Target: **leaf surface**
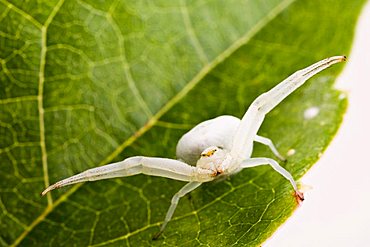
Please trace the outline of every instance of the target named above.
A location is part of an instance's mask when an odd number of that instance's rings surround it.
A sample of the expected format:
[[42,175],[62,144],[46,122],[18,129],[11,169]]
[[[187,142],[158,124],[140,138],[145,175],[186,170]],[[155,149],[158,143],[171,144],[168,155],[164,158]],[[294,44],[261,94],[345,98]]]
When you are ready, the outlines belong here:
[[[49,184],[87,169],[136,155],[157,156],[174,158],[177,140],[188,130],[199,122],[224,114],[241,117],[253,99],[279,82],[295,71],[328,56],[348,54],[353,35],[355,23],[364,0],[294,1],[290,0],[232,1],[92,1],[38,1],[41,3],[0,0],[0,209],[0,245],[43,246],[144,246],[148,245],[191,246],[204,244],[222,246],[243,245],[258,246],[276,230],[292,213],[297,206],[289,183],[269,167],[258,167],[243,171],[224,181],[205,184],[181,200],[173,218],[161,238],[155,242],[151,240],[152,235],[159,230],[172,196],[184,183],[167,179],[143,176],[108,180],[67,187],[51,193],[41,199],[39,193]],[[298,180],[320,157],[339,127],[347,102],[344,94],[333,89],[333,83],[343,65],[339,65],[319,74],[285,100],[267,116],[259,134],[271,138],[282,154],[295,151],[284,166]],[[253,156],[273,157],[267,148],[256,144]],[[311,107],[319,107],[319,114],[311,119],[304,118],[304,112]]]

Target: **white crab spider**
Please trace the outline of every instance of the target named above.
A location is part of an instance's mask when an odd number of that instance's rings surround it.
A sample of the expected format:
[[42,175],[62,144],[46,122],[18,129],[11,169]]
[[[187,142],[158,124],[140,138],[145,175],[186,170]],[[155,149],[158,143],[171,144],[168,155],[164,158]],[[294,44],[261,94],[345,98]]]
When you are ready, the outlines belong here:
[[332,65],[346,60],[346,56],[335,56],[320,61],[308,67],[296,72],[267,92],[262,94],[254,100],[241,120],[232,116],[222,116],[202,122],[181,137],[177,145],[176,152],[178,160],[164,158],[137,156],[128,158],[119,162],[87,170],[81,173],[60,181],[50,186],[43,191],[42,196],[54,189],[77,183],[119,177],[123,177],[141,174],[164,177],[189,182],[173,196],[164,221],[158,233],[154,238],[158,237],[164,230],[170,220],[181,197],[195,189],[203,183],[236,173],[245,168],[253,167],[261,165],[269,165],[291,183],[299,200],[304,200],[303,194],[298,189],[296,183],[291,174],[278,164],[275,160],[268,158],[251,158],[254,141],[267,145],[279,159],[284,160],[275,147],[271,140],[257,135],[258,130],[263,122],[265,115],[269,112],[285,98],[304,83],[309,78]]

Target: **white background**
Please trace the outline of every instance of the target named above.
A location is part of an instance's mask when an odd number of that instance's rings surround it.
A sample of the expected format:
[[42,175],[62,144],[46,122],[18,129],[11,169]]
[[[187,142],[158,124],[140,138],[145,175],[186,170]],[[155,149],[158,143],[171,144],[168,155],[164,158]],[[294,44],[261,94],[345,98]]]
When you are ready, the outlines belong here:
[[349,97],[349,106],[342,125],[336,137],[318,163],[301,179],[301,183],[314,187],[305,193],[306,199],[303,204],[285,224],[265,243],[263,247],[296,246],[370,246],[370,2],[368,2],[362,14],[356,30],[355,41],[345,69],[336,82],[336,87],[348,93]]

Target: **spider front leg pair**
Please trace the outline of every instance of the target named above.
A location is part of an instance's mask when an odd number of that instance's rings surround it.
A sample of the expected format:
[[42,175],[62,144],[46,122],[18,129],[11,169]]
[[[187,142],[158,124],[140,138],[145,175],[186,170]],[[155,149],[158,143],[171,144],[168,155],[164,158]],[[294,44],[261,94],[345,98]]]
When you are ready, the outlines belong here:
[[176,153],[178,160],[163,158],[136,156],[128,158],[123,161],[91,169],[60,181],[46,188],[42,193],[43,196],[51,190],[76,183],[142,174],[157,176],[188,182],[185,186],[180,189],[173,197],[160,231],[153,238],[158,238],[165,228],[167,224],[171,219],[180,198],[198,187],[203,183],[234,174],[243,169],[263,165],[269,165],[290,182],[298,198],[303,201],[303,194],[299,192],[295,181],[289,172],[272,159],[266,158],[251,158],[254,141],[267,145],[279,159],[284,160],[275,147],[270,139],[256,135],[263,121],[265,116],[269,112],[285,98],[311,77],[316,74],[334,64],[345,60],[345,56],[335,56],[320,61],[306,68],[296,72],[267,92],[256,98],[248,109],[241,120],[232,116],[222,116],[200,123],[183,136],[178,142]]

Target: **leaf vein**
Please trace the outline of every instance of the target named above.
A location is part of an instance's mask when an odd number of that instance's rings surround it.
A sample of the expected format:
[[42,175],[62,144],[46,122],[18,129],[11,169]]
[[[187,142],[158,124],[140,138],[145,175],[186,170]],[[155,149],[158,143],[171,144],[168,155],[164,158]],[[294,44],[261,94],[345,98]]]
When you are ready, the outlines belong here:
[[184,0],[182,0],[181,3],[180,9],[182,14],[182,16],[185,26],[186,30],[195,49],[199,57],[203,64],[208,64],[209,62],[208,58],[205,53],[196,35],[195,31],[193,27],[190,19],[189,14],[188,8]]
[[236,246],[241,239],[248,233],[253,229],[251,228],[253,228],[261,222],[263,217],[272,203],[275,201],[275,191],[276,190],[272,189],[274,196],[274,197],[265,207],[265,208],[261,214],[261,215],[257,221],[249,227],[249,229],[238,238],[233,245],[234,246]]
[[28,95],[26,96],[13,97],[13,98],[0,99],[0,104],[4,104],[17,103],[25,101],[36,101],[38,99],[36,95]]
[[110,9],[107,15],[107,19],[108,21],[111,25],[115,33],[118,38],[120,55],[121,59],[123,63],[123,68],[125,75],[127,81],[130,89],[134,95],[141,107],[144,111],[149,119],[150,118],[154,115],[153,114],[149,107],[144,100],[141,95],[136,85],[131,72],[130,67],[125,54],[125,38],[113,17],[111,13],[113,13],[115,8],[118,3],[116,0]]
[[38,28],[40,29],[42,28],[42,24],[38,21],[32,16],[27,13],[21,9],[17,7],[11,3],[5,0],[0,0],[0,2],[4,4],[9,9],[13,10],[20,15],[29,21],[33,24]]

